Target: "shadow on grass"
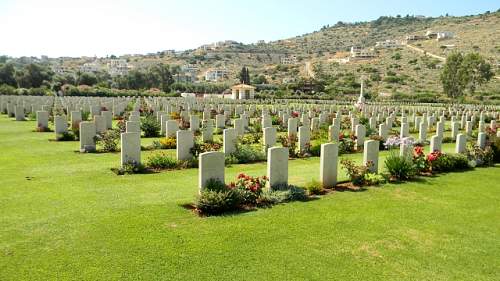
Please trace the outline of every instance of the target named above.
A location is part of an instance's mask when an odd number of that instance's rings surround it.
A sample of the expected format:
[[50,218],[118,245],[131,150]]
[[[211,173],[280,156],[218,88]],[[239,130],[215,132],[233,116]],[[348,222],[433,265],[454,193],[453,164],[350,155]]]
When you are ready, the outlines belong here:
[[340,192],[362,192],[367,191],[367,188],[365,187],[355,186],[357,185],[352,184],[352,182],[348,181],[342,181],[344,182],[339,182],[335,187],[330,189],[330,190]]
[[245,205],[241,206],[237,209],[220,213],[209,214],[205,214],[196,208],[196,205],[193,203],[189,203],[179,204],[177,205],[181,207],[192,212],[200,217],[229,217],[238,215],[246,213],[255,212],[261,209],[270,209],[274,207],[274,206],[283,205],[290,203],[306,203],[322,199],[321,196],[311,196],[304,200],[287,201],[275,204],[267,204],[249,205]]

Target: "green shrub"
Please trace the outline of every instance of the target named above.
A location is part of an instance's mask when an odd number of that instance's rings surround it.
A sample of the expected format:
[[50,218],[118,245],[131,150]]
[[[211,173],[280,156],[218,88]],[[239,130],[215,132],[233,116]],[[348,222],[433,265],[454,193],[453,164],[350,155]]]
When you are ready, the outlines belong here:
[[312,180],[305,185],[305,189],[309,192],[310,195],[320,195],[324,193],[324,191],[323,187],[321,183],[315,180]]
[[161,125],[156,119],[153,115],[147,115],[142,121],[141,125],[141,129],[144,133],[145,138],[146,137],[159,137],[161,128]]
[[70,131],[66,132],[64,132],[60,134],[57,135],[56,138],[57,141],[75,141],[76,139],[75,135]]
[[268,190],[264,190],[261,194],[259,198],[259,205],[268,206],[278,204],[285,202],[287,198],[286,193],[287,192]]
[[136,163],[132,162],[131,163],[127,163],[125,164],[120,168],[115,171],[118,175],[135,174],[145,173],[146,169],[144,165],[140,163]]
[[473,166],[480,166],[478,167],[485,166],[490,166],[494,164],[495,162],[495,149],[497,149],[498,148],[494,148],[496,144],[492,143],[492,145],[489,145],[482,149],[478,146],[475,144],[471,144],[467,149],[467,157],[469,161],[471,161],[475,162]]
[[316,145],[311,145],[309,149],[309,153],[313,156],[319,157],[321,152],[321,144],[314,144]]
[[153,169],[175,169],[179,167],[179,162],[174,158],[167,155],[163,153],[157,153],[159,154],[154,154],[149,157],[147,162],[147,166]]
[[228,187],[222,182],[216,179],[209,179],[206,183],[205,190],[209,191],[222,192],[227,191],[228,189]]
[[391,179],[400,180],[407,180],[413,178],[417,172],[417,168],[413,162],[412,156],[408,154],[401,156],[393,151],[391,151],[389,156],[385,160],[385,166],[391,177]]
[[201,153],[215,151],[219,151],[222,149],[223,145],[221,142],[209,141],[205,142],[195,142],[193,147],[190,149],[191,153],[194,157],[198,157]]
[[120,140],[120,132],[116,130],[107,130],[106,132],[102,133],[99,134],[94,137],[96,144],[99,148],[100,151],[105,152],[115,152],[119,151],[118,145]]
[[89,119],[90,113],[89,111],[82,111],[81,113],[82,117],[82,121],[87,121]]
[[253,147],[249,145],[238,145],[237,143],[236,147],[236,151],[230,154],[230,156],[226,158],[226,162],[229,164],[244,164],[256,162],[263,161],[267,158],[264,152],[259,149]]
[[341,164],[345,170],[346,170],[350,180],[353,184],[357,186],[361,186],[366,185],[365,179],[365,175],[370,172],[369,171],[368,167],[363,165],[356,165],[352,160],[346,159],[342,159]]
[[307,193],[305,189],[293,185],[283,184],[279,184],[272,187],[270,191],[279,192],[283,199],[281,202],[300,201],[304,201],[308,199]]
[[462,154],[449,154],[441,153],[436,159],[432,161],[432,171],[437,172],[447,172],[461,170],[470,169],[469,160],[467,156]]
[[368,173],[366,174],[365,175],[365,181],[366,185],[378,185],[386,182],[385,178],[382,175],[373,173]]
[[202,213],[206,215],[216,215],[231,211],[237,210],[238,206],[240,202],[240,197],[237,191],[233,190],[217,191],[206,190],[201,193],[197,200],[195,204],[197,209]]
[[496,163],[500,163],[500,138],[495,136],[493,136],[491,140],[491,146],[493,154],[493,161]]
[[262,138],[263,134],[264,133],[258,132],[254,133],[247,134],[238,138],[237,142],[246,145],[255,144],[259,144]]

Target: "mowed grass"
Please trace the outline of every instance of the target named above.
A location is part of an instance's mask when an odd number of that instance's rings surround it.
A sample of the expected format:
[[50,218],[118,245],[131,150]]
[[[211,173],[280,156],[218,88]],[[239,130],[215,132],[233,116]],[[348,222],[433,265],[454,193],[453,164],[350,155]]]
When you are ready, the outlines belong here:
[[[116,176],[109,169],[119,165],[119,154],[78,154],[78,142],[49,142],[55,133],[34,133],[35,122],[16,122],[1,115],[0,123],[0,280],[476,280],[500,280],[500,166],[461,173],[452,173],[404,184],[394,184],[371,188],[363,192],[336,192],[317,200],[287,204],[257,211],[222,217],[199,218],[181,206],[194,200],[197,193],[197,169],[175,171],[144,175]],[[319,158],[290,161],[290,183],[302,184],[319,175]],[[254,175],[265,175],[266,163],[250,165],[235,165],[226,169],[227,179],[232,179],[239,171]],[[361,154],[348,155],[359,161]],[[446,150],[453,150],[453,145],[445,145]],[[144,159],[152,152],[143,152]],[[339,178],[346,179],[342,171]]]

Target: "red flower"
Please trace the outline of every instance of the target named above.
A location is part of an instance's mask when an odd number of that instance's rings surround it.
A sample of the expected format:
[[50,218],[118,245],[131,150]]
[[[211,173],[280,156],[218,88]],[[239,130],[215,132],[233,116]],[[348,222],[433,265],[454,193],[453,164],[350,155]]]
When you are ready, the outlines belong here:
[[423,155],[424,151],[423,153],[423,147],[419,146],[418,146],[414,148],[414,155],[418,157],[422,155]]

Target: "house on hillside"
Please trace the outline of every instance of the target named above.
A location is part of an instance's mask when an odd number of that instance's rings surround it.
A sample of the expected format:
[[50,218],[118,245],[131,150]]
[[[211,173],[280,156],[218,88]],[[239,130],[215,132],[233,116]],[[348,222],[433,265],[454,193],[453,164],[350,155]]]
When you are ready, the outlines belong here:
[[287,57],[282,57],[280,60],[281,64],[286,65],[292,65],[297,64],[298,61],[297,56],[285,56]]
[[375,48],[380,49],[388,49],[397,48],[401,46],[402,45],[401,41],[395,40],[386,40],[384,41],[380,41],[376,42]]
[[86,63],[85,63],[81,66],[80,67],[80,72],[85,73],[94,73],[98,72],[101,68],[101,66],[99,62],[95,61],[94,62]]
[[453,38],[454,36],[455,35],[451,32],[447,31],[434,31],[428,30],[425,35],[427,39],[435,39],[439,41]]
[[108,73],[112,76],[120,76],[127,75],[129,70],[129,66],[126,60],[124,59],[111,59],[107,64]]
[[417,41],[423,40],[427,38],[425,36],[417,35],[407,35],[405,39],[406,43],[407,44]]
[[229,71],[225,69],[214,69],[206,71],[205,75],[205,79],[206,81],[217,82],[224,79],[227,79],[229,74]]
[[350,58],[353,59],[368,59],[376,57],[376,54],[374,50],[372,49],[364,49],[358,46],[352,46],[351,49],[350,54]]
[[454,34],[452,32],[448,32],[446,31],[444,32],[438,32],[437,37],[437,41],[440,41],[454,38]]
[[61,65],[53,65],[51,68],[54,73],[59,75],[72,74],[73,72],[68,67]]

